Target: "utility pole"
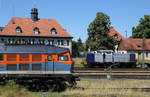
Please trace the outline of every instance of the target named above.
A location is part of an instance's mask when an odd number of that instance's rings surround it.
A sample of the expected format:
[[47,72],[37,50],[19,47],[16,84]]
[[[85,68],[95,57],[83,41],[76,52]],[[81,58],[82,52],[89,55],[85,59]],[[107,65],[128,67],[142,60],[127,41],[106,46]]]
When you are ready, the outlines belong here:
[[126,32],[126,39],[128,37],[127,33],[127,29],[125,32]]
[[143,33],[143,43],[142,48],[143,46],[142,58],[142,67],[144,70],[145,66],[145,60],[144,56],[145,50],[145,37]]

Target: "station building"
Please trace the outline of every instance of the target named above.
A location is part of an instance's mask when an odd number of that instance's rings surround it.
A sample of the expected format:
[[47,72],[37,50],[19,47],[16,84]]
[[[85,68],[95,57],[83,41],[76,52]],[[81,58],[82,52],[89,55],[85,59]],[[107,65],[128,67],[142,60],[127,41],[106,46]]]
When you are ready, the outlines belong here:
[[68,33],[67,32],[55,19],[42,19],[38,18],[38,9],[36,8],[32,8],[31,11],[31,18],[23,18],[13,17],[5,27],[0,27],[0,41],[2,42],[4,42],[8,45],[44,45],[55,46],[69,48],[71,52],[72,50],[72,39],[73,37]]

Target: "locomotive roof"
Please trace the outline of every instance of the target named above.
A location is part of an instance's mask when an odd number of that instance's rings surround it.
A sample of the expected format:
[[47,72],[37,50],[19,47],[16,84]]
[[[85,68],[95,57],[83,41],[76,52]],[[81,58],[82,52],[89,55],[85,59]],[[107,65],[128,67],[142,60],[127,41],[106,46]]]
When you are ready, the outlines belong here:
[[54,46],[39,45],[9,45],[1,44],[0,42],[0,53],[6,53],[21,54],[55,54],[62,53],[68,51],[70,50],[67,48],[58,47]]

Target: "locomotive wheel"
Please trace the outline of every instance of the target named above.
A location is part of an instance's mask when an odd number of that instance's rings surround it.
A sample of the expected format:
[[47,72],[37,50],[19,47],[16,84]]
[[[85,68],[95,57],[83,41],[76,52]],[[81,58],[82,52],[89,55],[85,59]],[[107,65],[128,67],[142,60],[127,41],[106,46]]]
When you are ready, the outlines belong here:
[[60,92],[65,90],[66,88],[66,83],[63,81],[57,81],[57,82],[53,84],[52,89],[53,92]]

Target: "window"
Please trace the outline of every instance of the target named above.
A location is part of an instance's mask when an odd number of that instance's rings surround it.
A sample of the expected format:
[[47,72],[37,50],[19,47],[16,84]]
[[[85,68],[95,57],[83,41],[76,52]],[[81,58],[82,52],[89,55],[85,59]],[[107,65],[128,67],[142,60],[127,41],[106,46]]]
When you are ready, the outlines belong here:
[[58,45],[60,45],[60,40],[58,40]]
[[58,58],[59,61],[68,61],[69,60],[67,55],[59,55]]
[[49,41],[48,40],[44,40],[44,44],[47,45],[49,44]]
[[17,34],[22,33],[22,31],[20,27],[19,26],[16,28],[16,32]]
[[67,40],[67,46],[69,46],[69,40]]
[[10,44],[10,39],[8,39],[8,44]]
[[10,40],[10,44],[13,44],[13,40],[11,38]]
[[21,39],[18,39],[17,42],[17,44],[21,44]]
[[116,34],[114,34],[114,38],[117,39],[118,39],[118,35]]
[[55,28],[53,28],[49,31],[51,31],[51,35],[56,35],[57,33]]
[[35,39],[34,42],[34,44],[40,44],[40,41],[37,39]]
[[20,44],[25,44],[24,38],[23,40],[22,38]]
[[47,55],[47,60],[50,61],[52,61],[52,56],[50,54],[48,57]]
[[49,40],[49,45],[52,45],[52,40]]
[[34,28],[34,32],[35,34],[39,34],[40,33],[39,28],[35,27],[37,28]]
[[54,40],[54,45],[57,45],[57,40]]
[[148,52],[146,52],[146,56],[148,59],[149,55]]
[[61,41],[61,45],[64,45],[64,41],[62,39]]
[[30,42],[31,45],[34,44],[34,39],[31,39]]
[[4,40],[5,39],[1,38],[1,41],[4,42]]
[[40,44],[44,44],[44,40],[40,40]]
[[54,45],[54,40],[52,40],[52,45]]
[[26,44],[28,44],[28,40],[26,38],[24,41],[24,44],[28,45]]
[[3,54],[0,54],[0,61],[3,61]]
[[67,46],[67,40],[64,40],[64,45]]
[[141,44],[137,44],[137,47],[140,48],[143,46]]
[[141,52],[138,52],[139,55],[141,55]]

